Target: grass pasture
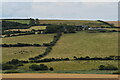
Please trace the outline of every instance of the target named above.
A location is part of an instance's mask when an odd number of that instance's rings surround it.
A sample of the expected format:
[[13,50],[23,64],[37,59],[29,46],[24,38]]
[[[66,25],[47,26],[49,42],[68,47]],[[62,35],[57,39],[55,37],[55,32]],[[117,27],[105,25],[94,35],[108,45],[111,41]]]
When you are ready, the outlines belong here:
[[85,56],[96,57],[103,57],[115,55],[117,56],[118,54],[118,33],[93,33],[81,32],[77,32],[79,33],[71,34],[63,34],[63,36],[61,38],[53,48],[53,50],[45,57],[43,58],[65,58],[63,57],[73,58],[73,56],[82,57],[80,56],[85,57]]
[[20,36],[10,37],[2,38],[2,43],[5,44],[3,43],[7,44],[11,44],[22,43],[35,44],[33,43],[39,44],[48,43],[52,41],[53,40],[54,34],[36,34],[32,35],[26,35]]
[[44,52],[46,48],[44,47],[12,47],[8,48],[2,48],[2,61],[3,63],[9,61],[13,59],[26,60],[27,60],[31,57],[33,57],[43,53]]

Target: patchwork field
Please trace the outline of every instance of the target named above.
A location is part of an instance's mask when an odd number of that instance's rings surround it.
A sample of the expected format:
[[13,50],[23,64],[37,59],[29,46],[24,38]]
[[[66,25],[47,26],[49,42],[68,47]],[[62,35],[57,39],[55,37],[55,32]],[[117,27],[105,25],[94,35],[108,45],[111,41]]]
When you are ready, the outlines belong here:
[[53,50],[45,57],[43,58],[65,58],[63,57],[73,58],[73,56],[82,57],[80,56],[85,57],[85,56],[96,57],[103,57],[115,55],[117,56],[118,54],[118,33],[89,33],[83,32],[79,32],[75,34],[63,34],[61,38],[53,48]]
[[43,53],[44,52],[46,48],[44,47],[12,47],[10,48],[2,48],[2,62],[6,62],[11,60],[14,59],[24,60],[28,60],[30,57],[34,57],[38,55]]
[[32,35],[28,35],[20,36],[11,37],[7,37],[2,39],[2,43],[9,44],[23,43],[33,44],[37,43],[35,44],[39,44],[48,43],[53,40],[54,34],[36,34]]

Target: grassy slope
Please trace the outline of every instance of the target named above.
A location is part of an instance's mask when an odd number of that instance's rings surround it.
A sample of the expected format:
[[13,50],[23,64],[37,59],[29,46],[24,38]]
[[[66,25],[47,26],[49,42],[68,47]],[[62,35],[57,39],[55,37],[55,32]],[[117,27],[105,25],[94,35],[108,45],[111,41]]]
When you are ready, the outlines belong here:
[[33,57],[43,53],[44,52],[46,48],[44,47],[13,47],[9,48],[2,48],[2,62],[6,62],[12,60],[13,59],[26,60],[27,60],[31,57]]
[[53,40],[53,38],[54,34],[38,34],[34,35],[27,35],[21,36],[11,37],[7,37],[2,39],[2,43],[10,44],[23,43],[33,44],[36,43],[38,44],[47,43]]
[[117,37],[118,39],[118,34],[116,33],[89,33],[83,32],[79,32],[75,34],[63,34],[63,36],[61,38],[53,48],[53,50],[45,57],[43,58],[52,58],[52,57],[56,58],[61,57],[59,58],[67,57],[72,58],[73,56],[82,57],[80,56],[85,56],[96,57],[96,56],[100,57],[104,57],[112,55],[118,55],[118,42],[116,41],[118,41]]

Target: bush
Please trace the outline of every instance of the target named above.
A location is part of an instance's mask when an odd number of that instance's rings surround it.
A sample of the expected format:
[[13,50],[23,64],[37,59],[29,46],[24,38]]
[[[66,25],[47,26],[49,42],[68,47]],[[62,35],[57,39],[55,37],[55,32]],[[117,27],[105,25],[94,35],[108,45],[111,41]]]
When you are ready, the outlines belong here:
[[53,71],[54,69],[52,67],[48,70]]
[[114,74],[120,74],[120,71],[116,71],[118,72],[111,73]]
[[97,68],[99,68],[99,70],[118,70],[118,68],[112,65],[106,65],[108,66],[101,65]]
[[20,73],[20,72],[12,70],[4,72],[5,73]]
[[8,70],[12,69],[16,69],[18,68],[14,65],[10,64],[3,64],[2,66],[2,70]]
[[39,70],[43,71],[44,70],[48,70],[48,67],[46,65],[42,64],[38,65],[34,64],[29,67],[29,68],[35,71],[39,71]]

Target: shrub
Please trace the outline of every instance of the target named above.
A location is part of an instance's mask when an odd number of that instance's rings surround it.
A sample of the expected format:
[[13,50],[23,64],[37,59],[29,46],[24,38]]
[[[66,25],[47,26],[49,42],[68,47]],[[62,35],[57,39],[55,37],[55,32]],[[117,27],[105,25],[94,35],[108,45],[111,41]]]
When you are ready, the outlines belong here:
[[48,70],[48,67],[46,65],[42,64],[38,65],[34,64],[29,67],[29,68],[35,71],[39,71],[39,70],[43,71],[44,70]]
[[54,69],[52,67],[48,70],[53,71]]
[[118,70],[118,68],[112,65],[106,65],[108,66],[101,65],[97,68],[99,68],[99,70]]
[[118,72],[114,72],[111,74],[120,74],[120,71],[116,71]]
[[2,70],[8,70],[12,69],[16,69],[18,68],[14,65],[10,64],[3,64],[2,66]]
[[40,70],[39,65],[34,64],[29,67],[29,68],[35,71],[36,71]]
[[20,72],[12,70],[4,72],[5,73],[20,73]]

